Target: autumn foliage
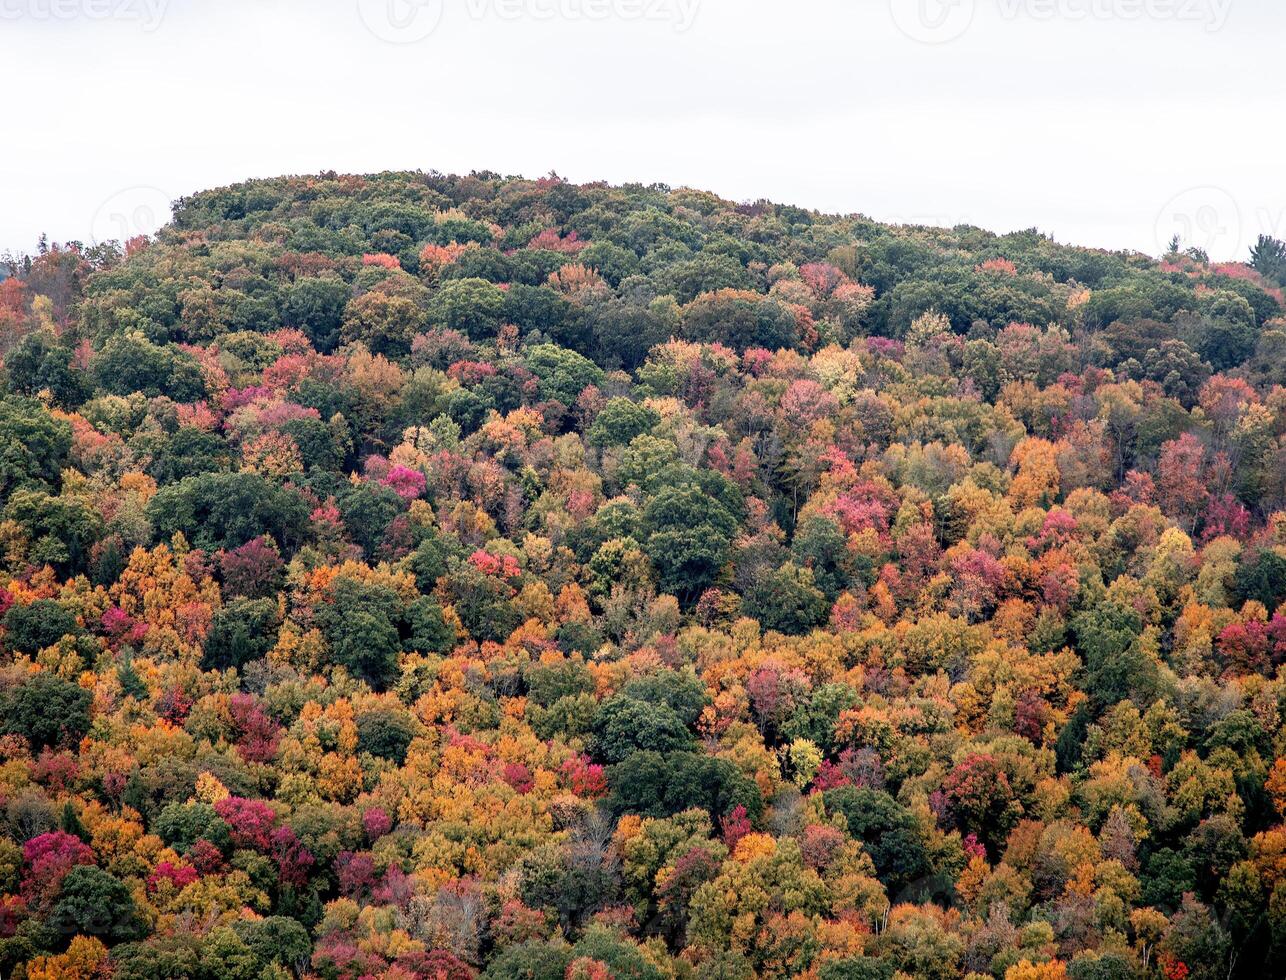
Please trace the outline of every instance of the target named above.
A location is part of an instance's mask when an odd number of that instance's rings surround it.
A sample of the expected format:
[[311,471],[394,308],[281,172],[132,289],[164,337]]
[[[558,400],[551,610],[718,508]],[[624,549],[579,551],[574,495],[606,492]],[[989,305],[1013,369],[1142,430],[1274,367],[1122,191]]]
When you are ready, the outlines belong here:
[[922,978],[1209,980],[1274,975],[1286,951],[1286,336],[1278,286],[1248,267],[1065,248],[1038,234],[897,227],[762,202],[737,205],[691,189],[398,172],[258,181],[186,197],[159,236],[120,247],[52,247],[0,267],[0,973],[29,979],[320,978],[324,980]]

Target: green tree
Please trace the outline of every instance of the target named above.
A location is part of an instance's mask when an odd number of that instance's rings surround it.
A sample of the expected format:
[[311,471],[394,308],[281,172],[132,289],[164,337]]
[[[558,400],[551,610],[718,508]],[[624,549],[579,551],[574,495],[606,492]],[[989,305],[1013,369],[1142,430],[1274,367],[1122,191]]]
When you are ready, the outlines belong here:
[[91,722],[92,693],[77,685],[45,673],[40,673],[16,686],[0,692],[0,733],[22,735],[37,750],[66,743],[75,744],[88,732]]
[[493,284],[477,277],[446,281],[432,298],[428,311],[430,323],[463,332],[472,339],[484,339],[495,336],[505,311],[505,293]]
[[593,747],[595,756],[610,764],[620,762],[634,752],[649,751],[664,753],[687,750],[693,746],[693,738],[680,718],[668,705],[644,702],[622,695],[618,695],[603,703],[595,720]]
[[378,710],[357,715],[358,750],[392,761],[399,765],[404,764],[407,751],[415,736],[416,727],[412,718],[405,712],[389,710]]
[[242,920],[233,924],[233,928],[260,965],[280,964],[294,971],[301,965],[308,962],[312,949],[312,942],[307,930],[301,923],[290,917],[276,915],[253,921]]
[[737,526],[734,516],[715,499],[693,486],[676,486],[663,488],[645,507],[643,520],[647,535],[643,548],[657,570],[661,589],[676,595],[685,603],[691,603],[719,577],[730,556],[730,545]]
[[1280,286],[1286,286],[1286,242],[1261,234],[1251,250],[1251,265],[1266,279]]
[[140,913],[128,888],[117,878],[95,866],[80,865],[73,868],[63,879],[58,899],[45,924],[52,933],[67,940],[79,934],[97,937],[109,945],[140,938],[147,931],[147,924]]
[[16,488],[25,485],[43,483],[54,486],[67,462],[72,440],[71,426],[64,420],[55,419],[36,401],[22,398],[6,397],[0,401],[0,497],[6,497]]
[[277,602],[272,598],[258,599],[236,599],[214,614],[205,642],[202,660],[203,669],[210,670],[240,669],[249,662],[263,658],[275,646],[279,626]]
[[1275,610],[1286,598],[1286,557],[1276,550],[1266,548],[1240,562],[1234,577],[1233,590],[1240,602],[1254,600],[1262,603],[1269,610]]
[[655,411],[625,398],[617,397],[609,400],[597,416],[587,435],[587,440],[590,444],[602,447],[627,445],[636,437],[648,432],[661,420]]
[[791,552],[796,564],[810,570],[813,577],[814,585],[823,592],[828,601],[832,602],[849,586],[852,575],[852,561],[847,548],[847,539],[838,523],[831,518],[812,516],[800,523],[791,545]]
[[82,632],[75,615],[52,599],[39,599],[27,605],[14,605],[4,615],[3,623],[5,628],[4,643],[9,650],[31,655],[58,642],[62,637],[68,635],[77,636]]
[[401,357],[409,353],[412,338],[424,329],[428,321],[427,315],[412,299],[379,291],[372,291],[350,301],[345,310],[339,338],[344,344],[363,343],[373,353],[391,357]]
[[332,591],[332,601],[317,610],[316,619],[330,645],[332,658],[352,674],[382,690],[396,678],[402,644],[396,622],[399,604],[393,591],[386,587],[370,587],[351,579],[341,578],[335,584]]
[[606,849],[587,840],[579,840],[569,844],[547,843],[532,850],[519,862],[520,894],[524,903],[534,908],[547,908],[555,910],[565,931],[572,932],[578,930],[587,918],[616,899],[620,888],[619,877]]
[[231,550],[265,534],[273,538],[284,553],[291,554],[302,541],[307,530],[310,511],[309,505],[301,495],[255,473],[210,473],[186,478],[159,491],[148,504],[148,515],[161,539],[167,539],[177,532],[183,532],[194,546],[210,551]]
[[825,594],[815,587],[812,570],[788,562],[766,576],[757,580],[743,598],[742,609],[744,615],[758,619],[764,629],[777,631],[788,635],[800,635],[825,623],[829,610]]
[[872,789],[846,786],[823,793],[827,809],[843,814],[847,822],[849,833],[862,842],[890,896],[895,896],[929,871],[930,867],[923,835],[912,814],[887,793]]
[[87,567],[91,549],[103,533],[103,522],[98,512],[84,498],[64,496],[53,497],[40,490],[21,489],[14,492],[4,510],[4,518],[21,526],[31,541],[29,557],[33,563],[50,565],[63,574],[83,572]]
[[457,614],[470,635],[477,639],[503,643],[523,621],[523,615],[514,604],[512,590],[506,583],[495,577],[487,575],[467,563],[449,576],[449,586]]
[[231,464],[232,456],[224,439],[216,433],[203,430],[193,426],[182,426],[155,450],[147,471],[161,485],[175,483],[187,477],[226,470]]
[[447,622],[441,605],[432,597],[421,596],[406,604],[402,614],[400,631],[403,637],[403,650],[424,653],[449,653],[457,641],[456,629]]
[[821,968],[818,975],[819,980],[891,980],[894,972],[893,963],[870,956],[858,956],[826,962]]
[[191,402],[205,396],[205,382],[200,368],[190,356],[171,346],[158,346],[139,333],[111,337],[93,360],[92,365],[97,386],[105,391],[124,396],[138,391],[148,397],[166,396],[178,402]]
[[793,312],[774,300],[747,291],[722,291],[700,295],[683,310],[683,335],[685,339],[706,343],[720,343],[738,350],[761,346],[770,350],[795,347],[799,340],[797,320]]
[[752,284],[751,276],[737,259],[724,255],[703,253],[689,260],[676,262],[659,271],[653,277],[660,293],[673,295],[680,304],[689,303],[700,295],[726,289],[748,289]]
[[91,393],[91,383],[85,372],[73,367],[73,350],[59,343],[51,330],[41,329],[28,334],[5,357],[5,366],[8,371],[10,389],[17,394],[33,397],[46,389],[60,405],[70,408],[80,405]]
[[498,953],[482,975],[485,980],[565,980],[567,969],[573,958],[571,948],[564,943],[553,943],[533,940],[511,946]]
[[175,802],[165,806],[157,816],[153,825],[155,831],[165,843],[181,853],[187,853],[198,840],[205,840],[224,852],[231,851],[231,833],[228,824],[220,818],[211,804],[194,802],[182,803]]
[[609,778],[614,808],[619,812],[636,813],[645,816],[664,817],[695,808],[702,809],[720,819],[741,804],[754,817],[762,808],[762,799],[756,785],[727,760],[686,752],[677,752],[666,755],[657,752],[646,751],[633,753],[611,768]]
[[567,406],[574,406],[581,392],[590,385],[601,386],[604,382],[604,372],[587,358],[573,351],[550,344],[541,344],[528,349],[525,354],[527,365],[539,380],[540,395],[543,399],[556,400]]
[[346,307],[352,294],[352,287],[335,275],[300,278],[283,291],[282,314],[285,324],[304,331],[317,349],[325,353],[332,351],[339,344],[339,333]]
[[660,670],[631,680],[624,685],[619,692],[621,696],[670,708],[684,725],[690,727],[696,724],[703,710],[710,702],[710,696],[706,686],[693,671]]
[[673,322],[658,308],[616,300],[602,305],[590,311],[590,325],[593,335],[595,361],[606,367],[633,370],[642,364],[653,347],[666,341],[677,326],[677,317]]

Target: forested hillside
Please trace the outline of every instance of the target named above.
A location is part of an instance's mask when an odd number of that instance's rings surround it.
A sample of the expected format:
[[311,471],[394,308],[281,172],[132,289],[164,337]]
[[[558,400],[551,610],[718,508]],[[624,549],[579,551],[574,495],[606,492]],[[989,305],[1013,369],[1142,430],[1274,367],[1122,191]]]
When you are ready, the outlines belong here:
[[1250,264],[1215,264],[1179,243],[1165,259],[1060,246],[1041,234],[889,226],[764,202],[738,205],[696,190],[425,173],[329,175],[249,182],[184,198],[158,237],[93,247],[43,245],[0,284],[0,974],[8,979],[735,980],[799,976],[821,980],[1197,980],[1281,976],[1286,942],[1286,245],[1262,239]]

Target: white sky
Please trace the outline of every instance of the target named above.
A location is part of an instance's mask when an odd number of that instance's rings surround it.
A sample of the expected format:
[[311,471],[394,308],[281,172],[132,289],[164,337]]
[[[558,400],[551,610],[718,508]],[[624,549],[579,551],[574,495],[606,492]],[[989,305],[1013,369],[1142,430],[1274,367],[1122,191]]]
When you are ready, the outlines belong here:
[[936,224],[967,222],[1000,231],[1036,226],[1062,241],[1158,253],[1175,230],[1219,259],[1241,258],[1260,231],[1286,238],[1286,72],[1280,67],[1286,8],[1279,0],[416,0],[423,9],[399,0],[0,0],[0,82],[7,97],[0,147],[0,249],[31,250],[42,230],[55,241],[100,239],[153,230],[174,196],[251,177],[330,170],[353,172],[408,168],[500,172],[697,186],[736,200],[759,198],[894,221]]

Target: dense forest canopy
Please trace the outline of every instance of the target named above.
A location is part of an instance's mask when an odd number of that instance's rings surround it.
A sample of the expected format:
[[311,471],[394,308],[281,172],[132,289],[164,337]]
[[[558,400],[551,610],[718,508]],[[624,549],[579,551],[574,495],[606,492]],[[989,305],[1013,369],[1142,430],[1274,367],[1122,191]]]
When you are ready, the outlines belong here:
[[50,247],[6,263],[0,294],[0,970],[7,978],[459,980],[747,979],[1206,980],[1273,975],[1286,951],[1286,244],[1263,238],[1247,263],[1216,264],[1178,242],[1163,259],[1062,246],[1039,233],[891,226],[770,203],[736,204],[699,190],[431,173],[327,174],[251,182],[185,197],[154,240]]

